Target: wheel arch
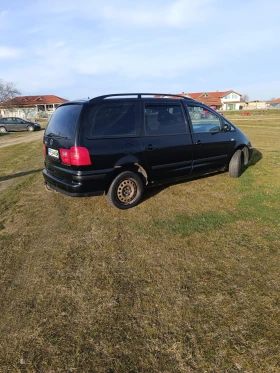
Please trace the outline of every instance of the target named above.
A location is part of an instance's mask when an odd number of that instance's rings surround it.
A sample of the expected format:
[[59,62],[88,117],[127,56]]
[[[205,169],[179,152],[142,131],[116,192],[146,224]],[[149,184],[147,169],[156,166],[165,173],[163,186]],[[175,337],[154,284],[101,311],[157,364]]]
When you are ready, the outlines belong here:
[[113,172],[108,179],[105,192],[107,193],[108,190],[111,184],[116,177],[120,174],[125,171],[129,171],[134,173],[140,176],[144,186],[148,184],[148,175],[145,168],[141,165],[135,160],[135,162],[128,162],[120,164],[118,164],[114,166],[114,170]]

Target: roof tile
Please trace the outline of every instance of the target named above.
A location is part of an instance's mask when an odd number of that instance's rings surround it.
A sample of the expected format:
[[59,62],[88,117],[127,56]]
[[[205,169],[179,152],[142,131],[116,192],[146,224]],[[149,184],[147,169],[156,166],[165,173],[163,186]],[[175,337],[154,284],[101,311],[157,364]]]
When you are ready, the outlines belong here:
[[5,102],[5,105],[10,105],[14,106],[15,105],[26,106],[42,104],[42,105],[47,104],[60,104],[67,101],[69,101],[65,99],[54,95],[38,95],[34,96],[18,96]]

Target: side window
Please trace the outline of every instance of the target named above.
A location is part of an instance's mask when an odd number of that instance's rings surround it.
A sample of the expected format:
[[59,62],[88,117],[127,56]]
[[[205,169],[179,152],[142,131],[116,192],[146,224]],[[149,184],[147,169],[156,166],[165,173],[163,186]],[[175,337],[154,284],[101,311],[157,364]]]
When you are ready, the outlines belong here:
[[136,136],[136,127],[138,115],[136,104],[132,103],[108,103],[101,105],[97,105],[91,108],[88,118],[89,127],[90,129],[88,133],[89,137],[108,137],[131,136]]
[[165,135],[184,134],[187,132],[186,125],[184,117],[182,110],[181,105],[175,104],[167,104],[163,105],[153,104],[145,104],[145,135],[156,135]]
[[215,132],[220,132],[221,130],[221,123],[219,117],[210,111],[205,108],[198,105],[194,106],[189,106],[187,107],[191,118],[193,130],[194,133]]

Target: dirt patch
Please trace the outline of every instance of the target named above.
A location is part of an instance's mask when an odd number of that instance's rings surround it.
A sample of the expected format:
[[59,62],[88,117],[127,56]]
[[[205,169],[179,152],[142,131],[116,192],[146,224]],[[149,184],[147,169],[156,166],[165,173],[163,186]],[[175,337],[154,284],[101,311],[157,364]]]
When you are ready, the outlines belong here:
[[12,133],[12,136],[1,136],[0,141],[0,148],[25,142],[30,142],[38,140],[43,138],[44,131],[39,131],[35,132],[31,132],[33,133],[28,132],[23,136],[14,138]]
[[7,187],[13,183],[13,180],[6,180],[4,181],[0,181],[0,192],[7,188]]

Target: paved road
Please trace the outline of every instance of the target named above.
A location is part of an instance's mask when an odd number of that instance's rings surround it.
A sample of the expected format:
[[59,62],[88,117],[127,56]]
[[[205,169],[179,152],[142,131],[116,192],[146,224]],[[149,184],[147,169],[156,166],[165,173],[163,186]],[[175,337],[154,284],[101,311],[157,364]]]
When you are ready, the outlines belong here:
[[18,137],[13,137],[13,133],[8,135],[1,136],[0,139],[0,148],[2,148],[8,146],[25,142],[30,142],[38,140],[43,138],[44,131],[38,131],[34,132],[26,132],[26,134],[22,136]]

